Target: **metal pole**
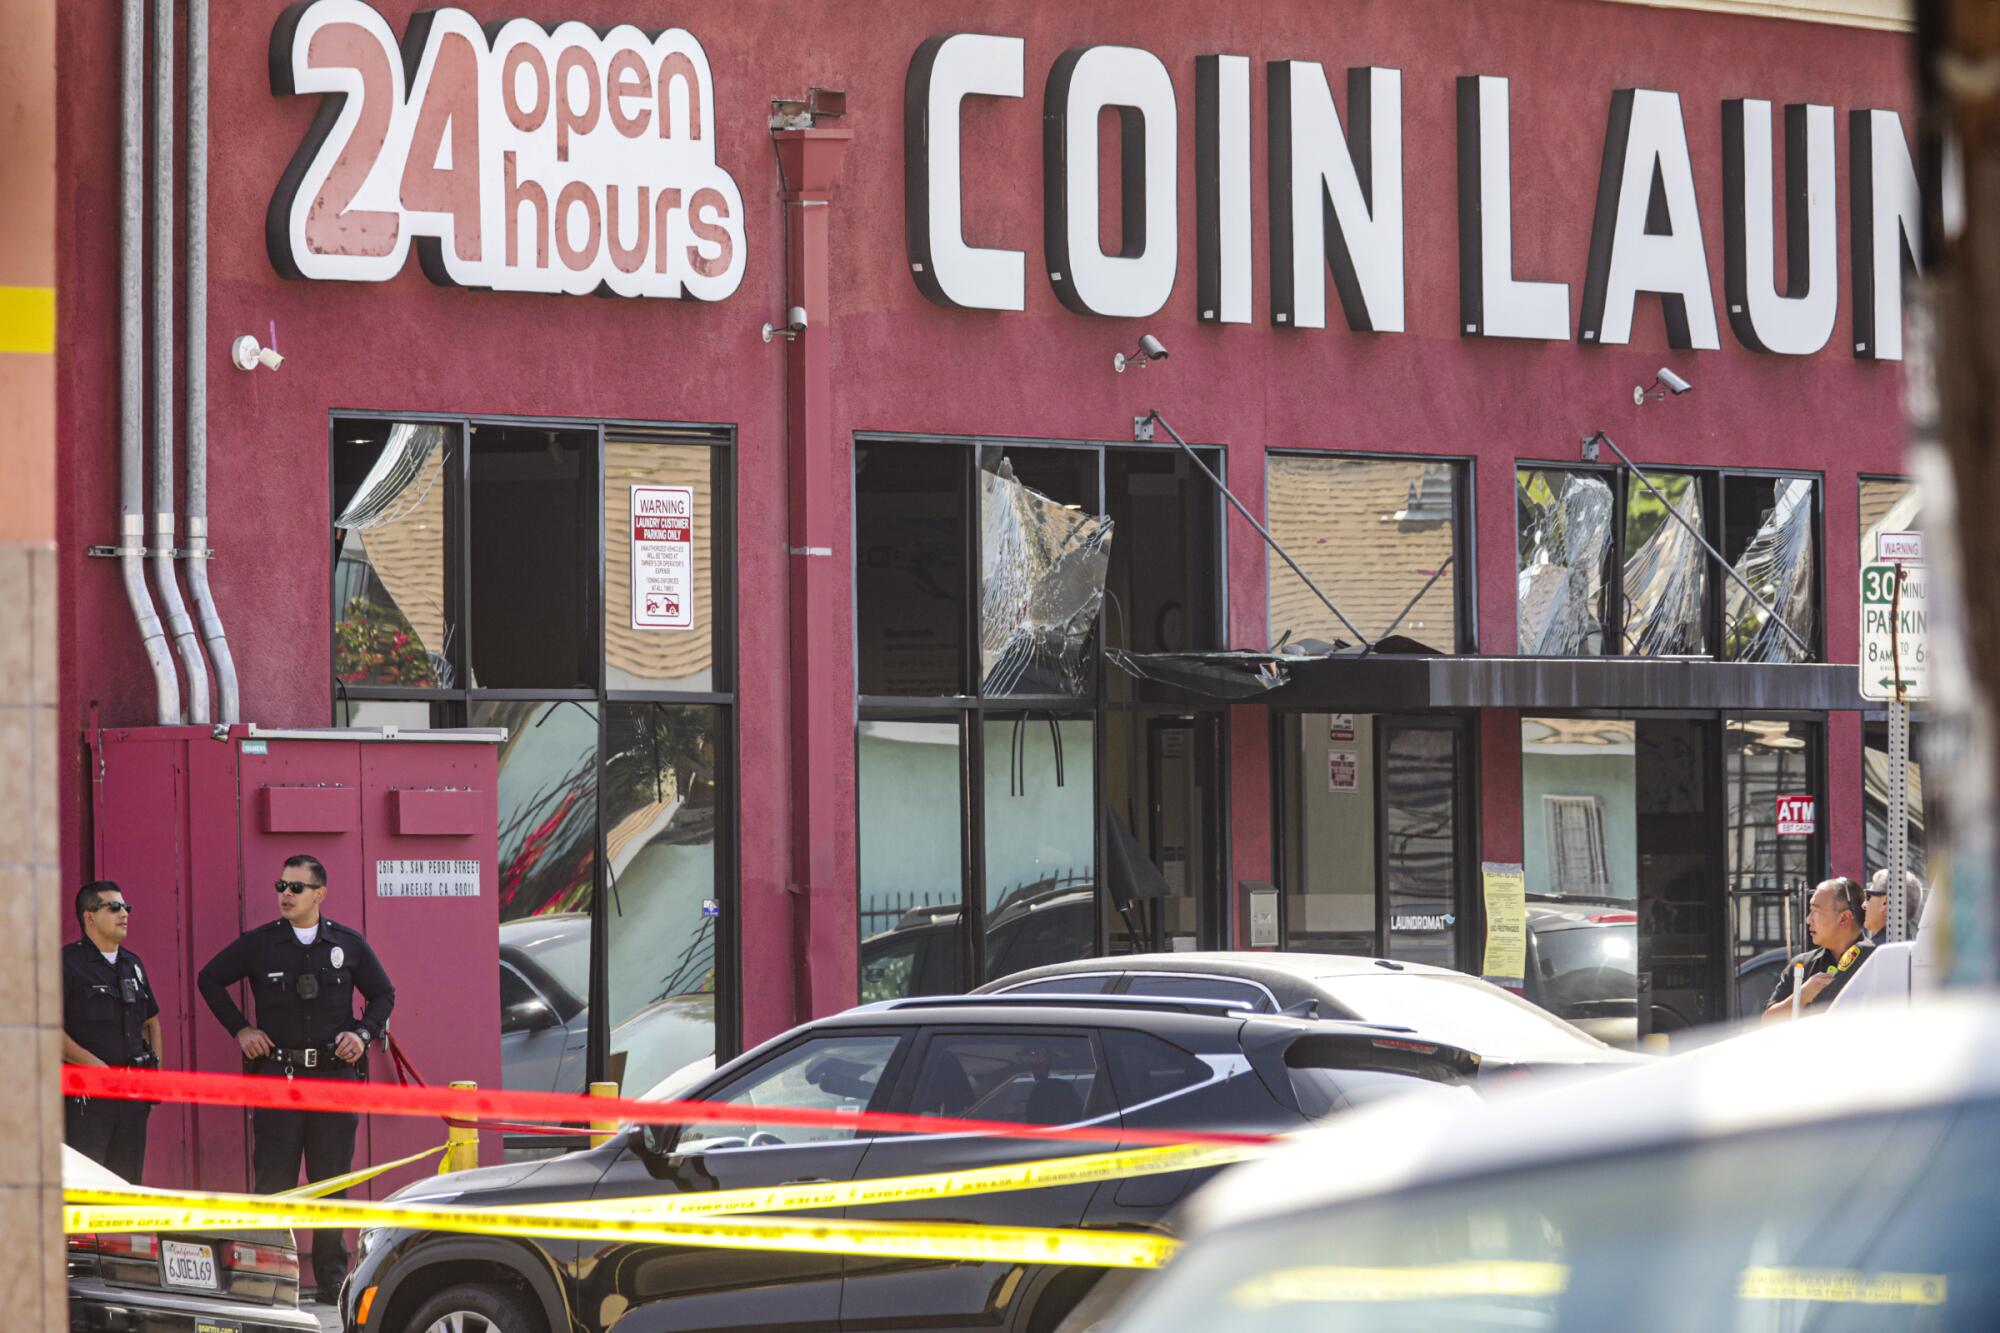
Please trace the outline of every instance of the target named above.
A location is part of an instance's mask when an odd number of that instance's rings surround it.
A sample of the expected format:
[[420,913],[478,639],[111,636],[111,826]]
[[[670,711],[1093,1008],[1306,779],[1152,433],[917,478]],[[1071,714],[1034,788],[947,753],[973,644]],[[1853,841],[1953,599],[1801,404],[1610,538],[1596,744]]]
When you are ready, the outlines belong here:
[[156,723],[167,726],[181,721],[179,682],[173,655],[145,581],[143,271],[144,249],[143,223],[144,209],[143,168],[145,0],[123,0],[120,273],[120,498],[119,561],[126,594],[156,686]]
[[1908,939],[1906,875],[1908,868],[1907,816],[1908,794],[1909,707],[1900,666],[1899,620],[1900,616],[1900,590],[1904,575],[1903,564],[1896,563],[1890,615],[1892,668],[1896,696],[1888,708],[1888,774],[1887,778],[1885,931],[1888,942],[1895,943]]
[[1156,408],[1149,412],[1149,419],[1158,422],[1175,442],[1239,513],[1334,615],[1364,649],[1372,647],[1372,643],[1313,581],[1271,534],[1248,510],[1225,484],[1206,465]]
[[1592,438],[1607,445],[1634,474],[1654,497],[1660,501],[1668,514],[1694,537],[1732,580],[1740,586],[1749,598],[1779,626],[1805,656],[1810,657],[1813,649],[1777,611],[1773,605],[1764,601],[1744,578],[1734,568],[1653,484],[1640,467],[1604,432],[1598,430]]

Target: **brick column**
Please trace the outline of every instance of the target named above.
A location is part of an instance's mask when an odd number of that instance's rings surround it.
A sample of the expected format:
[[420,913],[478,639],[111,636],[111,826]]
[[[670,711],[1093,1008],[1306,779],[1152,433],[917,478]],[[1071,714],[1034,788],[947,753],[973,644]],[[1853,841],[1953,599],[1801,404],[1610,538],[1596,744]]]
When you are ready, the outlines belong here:
[[0,496],[0,682],[0,981],[0,1095],[0,1261],[5,1326],[31,1333],[55,1333],[68,1327],[63,1241],[60,1228],[59,929],[62,916],[56,782],[55,343],[55,6],[43,0],[0,0],[0,122],[9,128],[0,145],[0,235],[0,474],[10,479]]

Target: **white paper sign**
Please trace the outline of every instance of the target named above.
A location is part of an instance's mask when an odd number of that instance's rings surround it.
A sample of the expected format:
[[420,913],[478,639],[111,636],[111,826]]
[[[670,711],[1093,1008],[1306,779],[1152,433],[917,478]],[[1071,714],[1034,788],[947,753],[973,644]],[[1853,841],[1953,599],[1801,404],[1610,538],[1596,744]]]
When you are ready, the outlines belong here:
[[475,859],[379,859],[376,863],[376,892],[378,897],[390,898],[478,897],[479,893],[480,862]]
[[632,626],[636,629],[688,629],[693,627],[693,489],[686,486],[633,485],[631,489],[631,542]]
[[1328,788],[1330,792],[1353,792],[1358,790],[1358,751],[1336,749],[1328,751]]

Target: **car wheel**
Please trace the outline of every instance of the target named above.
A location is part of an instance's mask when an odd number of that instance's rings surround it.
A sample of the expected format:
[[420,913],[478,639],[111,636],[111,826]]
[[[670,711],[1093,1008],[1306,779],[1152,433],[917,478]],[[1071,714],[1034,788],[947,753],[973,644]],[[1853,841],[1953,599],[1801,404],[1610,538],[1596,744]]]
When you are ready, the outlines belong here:
[[532,1308],[523,1296],[506,1288],[459,1285],[440,1291],[419,1307],[414,1317],[404,1325],[405,1333],[543,1333],[545,1324],[540,1312]]

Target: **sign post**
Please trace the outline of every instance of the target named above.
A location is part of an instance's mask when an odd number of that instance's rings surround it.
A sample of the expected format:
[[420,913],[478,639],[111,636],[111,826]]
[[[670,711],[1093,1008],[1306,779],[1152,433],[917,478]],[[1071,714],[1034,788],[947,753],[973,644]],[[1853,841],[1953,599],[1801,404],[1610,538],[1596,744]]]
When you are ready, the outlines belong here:
[[1927,583],[1923,569],[1920,533],[1884,533],[1878,539],[1879,562],[1863,567],[1861,582],[1861,616],[1860,691],[1863,697],[1888,702],[1888,770],[1887,781],[1885,934],[1890,943],[1908,939],[1906,878],[1908,871],[1907,815],[1910,701],[1928,698]]

